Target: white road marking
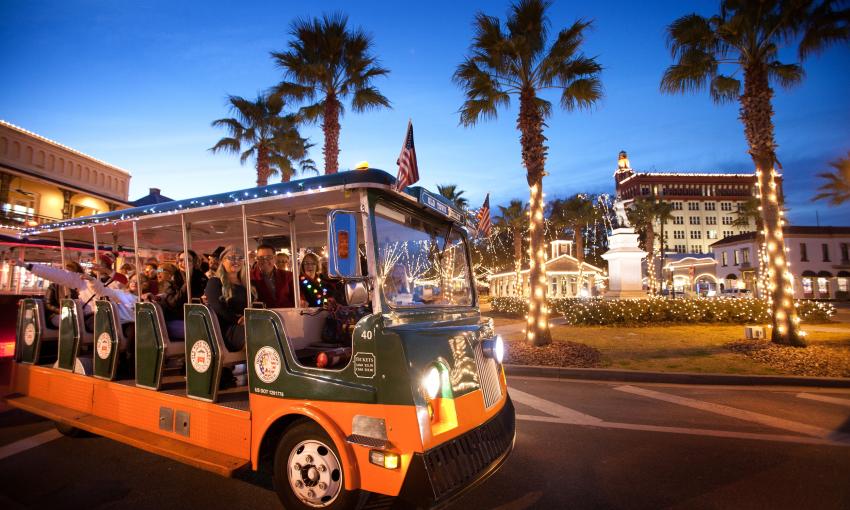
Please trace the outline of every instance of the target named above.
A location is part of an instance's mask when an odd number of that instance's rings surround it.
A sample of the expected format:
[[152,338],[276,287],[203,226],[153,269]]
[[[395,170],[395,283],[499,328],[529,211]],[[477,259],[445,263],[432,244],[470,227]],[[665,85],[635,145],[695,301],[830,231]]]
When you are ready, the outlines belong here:
[[799,399],[800,398],[829,403],[843,406],[850,407],[850,399],[845,399],[816,394],[806,393],[800,393],[796,395]]
[[52,429],[41,433],[15,442],[4,446],[0,448],[0,460],[36,447],[59,438],[63,435],[55,429]]
[[[850,443],[819,438],[774,434],[751,433],[709,429],[690,428],[611,422],[601,421],[597,423],[579,424],[591,427],[655,432],[725,438],[769,441],[816,445],[841,446],[850,446]],[[516,415],[517,420],[576,425],[573,422],[555,417],[531,415]]]
[[680,405],[742,420],[758,423],[775,428],[782,429],[818,438],[827,439],[834,435],[833,431],[824,428],[775,417],[719,404],[693,399],[633,386],[627,385],[613,388],[620,391]]
[[603,420],[580,412],[561,405],[513,388],[509,388],[509,396],[515,401],[556,417],[564,423],[579,424],[592,424],[601,423]]

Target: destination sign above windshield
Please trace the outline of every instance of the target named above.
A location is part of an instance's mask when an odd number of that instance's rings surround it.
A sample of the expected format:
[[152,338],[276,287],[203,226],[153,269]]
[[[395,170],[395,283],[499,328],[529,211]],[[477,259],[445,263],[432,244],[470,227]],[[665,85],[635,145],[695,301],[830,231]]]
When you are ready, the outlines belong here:
[[419,200],[423,205],[455,221],[462,223],[462,215],[457,211],[444,203],[434,195],[424,189],[421,188]]

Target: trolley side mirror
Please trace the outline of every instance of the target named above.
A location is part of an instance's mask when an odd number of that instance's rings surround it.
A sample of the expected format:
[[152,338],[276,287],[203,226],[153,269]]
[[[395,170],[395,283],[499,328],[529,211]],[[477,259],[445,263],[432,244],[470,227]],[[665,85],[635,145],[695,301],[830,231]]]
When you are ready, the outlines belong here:
[[356,213],[338,210],[328,212],[328,268],[329,276],[347,279],[359,277],[359,267],[360,263],[357,248],[359,244],[357,232],[357,220]]

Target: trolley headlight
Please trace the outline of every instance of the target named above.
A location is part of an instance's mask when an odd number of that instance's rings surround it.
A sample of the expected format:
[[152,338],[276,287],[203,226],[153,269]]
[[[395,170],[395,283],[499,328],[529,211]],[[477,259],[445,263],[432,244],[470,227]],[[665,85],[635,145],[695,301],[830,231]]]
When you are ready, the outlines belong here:
[[441,376],[438,368],[433,366],[428,369],[422,380],[421,385],[428,399],[431,400],[435,399],[439,393],[441,384]]
[[482,341],[482,348],[485,355],[496,360],[500,365],[504,358],[505,348],[503,338],[499,335],[496,337]]

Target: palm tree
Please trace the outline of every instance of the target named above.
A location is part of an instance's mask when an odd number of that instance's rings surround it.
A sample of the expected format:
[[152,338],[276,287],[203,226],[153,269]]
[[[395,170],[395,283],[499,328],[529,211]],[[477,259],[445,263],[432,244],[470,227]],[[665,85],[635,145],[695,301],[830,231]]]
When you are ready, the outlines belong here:
[[[832,0],[761,0],[757,1],[721,0],[719,13],[709,18],[694,14],[682,16],[668,27],[668,43],[675,63],[666,70],[661,82],[661,90],[670,94],[708,89],[713,100],[719,104],[738,100],[750,155],[755,165],[768,258],[768,285],[772,304],[773,342],[794,345],[805,345],[799,335],[798,320],[794,306],[791,275],[786,262],[777,178],[771,82],[787,88],[800,83],[805,75],[799,63],[784,63],[779,60],[780,48],[795,44],[800,61],[833,43],[850,39],[849,13],[847,9],[836,11]],[[735,77],[739,72],[743,79],[743,94],[740,79]]]
[[210,123],[214,127],[223,127],[228,131],[230,136],[220,139],[210,150],[214,153],[225,152],[240,154],[240,163],[244,164],[249,159],[256,158],[257,186],[265,186],[270,176],[281,172],[287,181],[295,171],[294,164],[298,162],[300,170],[308,170],[312,161],[306,157],[311,144],[299,134],[295,117],[291,115],[282,115],[284,103],[282,98],[260,95],[253,101],[237,96],[229,96],[227,101],[235,117],[218,119]]
[[325,175],[338,172],[340,118],[344,112],[343,102],[350,98],[350,106],[355,113],[382,107],[390,108],[390,101],[371,84],[375,78],[386,75],[390,72],[379,65],[378,61],[371,53],[373,43],[371,37],[360,29],[348,29],[347,16],[337,13],[310,20],[298,19],[293,22],[290,29],[291,39],[286,52],[271,52],[276,65],[284,71],[284,80],[274,87],[274,93],[308,104],[302,107],[298,115],[307,122],[316,122],[321,118],[324,142]]
[[516,277],[515,282],[516,295],[520,297],[522,281],[520,277],[521,273],[522,255],[522,234],[528,220],[528,209],[521,200],[510,200],[508,207],[498,205],[500,215],[494,218],[494,224],[512,232],[514,255],[514,264]]
[[438,183],[437,187],[438,193],[442,196],[452,201],[459,209],[464,210],[468,205],[468,200],[462,196],[465,192],[462,190],[458,190],[456,184],[451,184],[439,185]]
[[834,174],[826,172],[817,175],[827,181],[817,189],[821,192],[815,196],[814,200],[828,199],[831,205],[837,206],[842,204],[850,199],[850,151],[847,156],[830,163],[835,170]]
[[553,43],[547,47],[550,23],[546,11],[549,5],[545,0],[521,0],[511,5],[504,27],[498,18],[478,12],[474,21],[475,32],[469,55],[458,67],[453,80],[464,90],[466,98],[460,110],[460,123],[465,126],[472,126],[483,120],[495,118],[500,107],[508,107],[511,96],[519,96],[519,110],[517,121],[527,182],[530,189],[530,287],[531,291],[526,339],[535,345],[543,345],[551,342],[545,296],[547,286],[545,269],[543,181],[547,151],[543,130],[545,119],[551,114],[552,104],[539,95],[546,90],[554,89],[560,92],[560,106],[569,111],[591,107],[601,98],[600,65],[592,58],[584,56],[580,51],[589,22],[581,20],[558,32]]
[[598,217],[592,200],[583,194],[577,194],[565,200],[557,199],[550,204],[550,220],[560,233],[565,229],[573,231],[576,257],[581,265],[584,261],[585,257],[584,228]]
[[658,286],[659,280],[655,260],[655,223],[660,221],[661,251],[661,265],[664,265],[664,246],[663,229],[664,223],[672,217],[672,204],[654,199],[656,198],[639,197],[633,203],[628,211],[629,219],[643,236],[644,242],[644,248],[647,252],[647,274],[650,275],[649,282],[650,291],[654,294],[658,292]]

